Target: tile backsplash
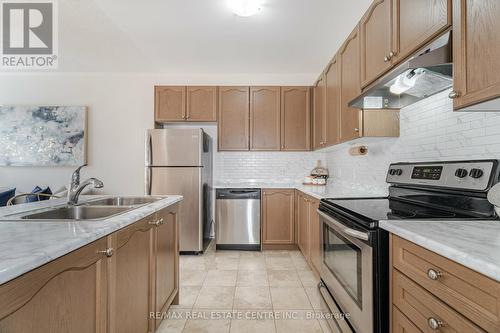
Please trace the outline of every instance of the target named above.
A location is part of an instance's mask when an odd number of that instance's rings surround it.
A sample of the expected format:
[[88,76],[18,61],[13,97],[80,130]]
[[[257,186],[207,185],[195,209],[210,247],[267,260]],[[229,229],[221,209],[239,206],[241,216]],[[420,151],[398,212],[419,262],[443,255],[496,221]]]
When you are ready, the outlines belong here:
[[324,154],[312,152],[219,152],[214,154],[214,182],[221,182],[231,181],[240,182],[254,181],[259,182],[273,182],[286,183],[301,182],[304,177],[316,166],[317,160],[324,160]]
[[[334,179],[349,186],[369,187],[376,191],[381,193],[386,190],[385,179],[389,164],[393,162],[489,159],[500,159],[500,112],[454,112],[452,102],[448,97],[448,90],[409,106],[401,110],[401,134],[399,138],[360,139],[359,142],[347,143],[327,149],[325,153],[327,165]],[[369,146],[369,153],[365,156],[349,156],[348,151],[351,146],[358,143]]]
[[[460,160],[495,158],[500,159],[500,112],[454,112],[448,90],[421,101],[401,110],[401,134],[399,138],[364,138],[314,152],[214,152],[214,182],[232,181],[237,182],[253,181],[264,182],[300,182],[315,166],[317,160],[321,160],[330,170],[332,187],[358,188],[361,194],[385,195],[387,191],[385,180],[388,167],[393,162]],[[365,156],[352,156],[347,152],[352,145],[368,145],[369,153]]]

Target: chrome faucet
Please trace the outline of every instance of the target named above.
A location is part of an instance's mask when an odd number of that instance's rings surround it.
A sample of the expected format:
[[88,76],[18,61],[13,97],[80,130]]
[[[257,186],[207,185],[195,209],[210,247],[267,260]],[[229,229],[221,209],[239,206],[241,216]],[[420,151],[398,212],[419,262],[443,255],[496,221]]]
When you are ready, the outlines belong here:
[[90,178],[84,181],[80,185],[80,170],[88,164],[85,164],[80,166],[73,172],[69,186],[68,193],[68,205],[77,205],[79,197],[84,188],[91,184],[95,188],[103,188],[104,185],[103,182],[98,179],[94,178]]

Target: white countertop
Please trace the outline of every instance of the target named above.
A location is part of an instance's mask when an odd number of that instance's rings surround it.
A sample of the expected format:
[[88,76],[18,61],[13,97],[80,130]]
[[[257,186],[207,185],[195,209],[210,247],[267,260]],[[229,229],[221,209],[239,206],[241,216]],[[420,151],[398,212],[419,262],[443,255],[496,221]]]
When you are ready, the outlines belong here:
[[[128,212],[99,221],[55,222],[42,222],[22,221],[8,222],[7,215],[60,205],[65,203],[65,199],[48,200],[35,203],[18,205],[0,208],[0,284],[7,282],[27,272],[92,242],[110,234],[139,220],[159,210],[174,204],[182,200],[183,196],[169,196],[155,202],[139,207]],[[82,202],[103,197],[104,196],[82,196],[80,201]]]
[[362,197],[385,196],[383,193],[377,195],[372,189],[359,187],[341,185],[330,181],[328,186],[304,185],[300,183],[286,182],[229,182],[221,182],[214,184],[213,188],[273,188],[296,189],[308,195],[317,199],[329,198]]
[[427,249],[500,282],[500,221],[495,220],[485,221],[417,221],[406,220],[402,221],[391,220],[389,221],[380,221],[379,226],[390,232]]

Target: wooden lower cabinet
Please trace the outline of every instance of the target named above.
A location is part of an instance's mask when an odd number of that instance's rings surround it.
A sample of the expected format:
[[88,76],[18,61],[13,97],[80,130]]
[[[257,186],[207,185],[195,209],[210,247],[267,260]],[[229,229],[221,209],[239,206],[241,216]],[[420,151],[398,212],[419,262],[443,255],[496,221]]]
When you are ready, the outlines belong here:
[[299,248],[306,259],[309,260],[310,256],[310,243],[309,239],[310,235],[310,209],[309,211],[310,202],[308,196],[299,191],[297,193],[296,211],[297,221],[297,243]]
[[[433,331],[446,332],[488,332],[493,333],[500,332],[500,283],[450,260],[392,234],[390,239],[391,273],[392,332],[429,332]],[[437,329],[432,329],[432,325],[437,325]],[[393,308],[397,308],[396,314]]]
[[319,207],[320,200],[314,198],[310,198],[309,206],[310,228],[310,236],[309,240],[310,246],[310,262],[312,266],[316,272],[320,272],[322,259],[321,258],[321,249],[322,245],[321,234],[321,226],[318,213],[317,211]]
[[392,332],[395,333],[422,333],[413,323],[394,306],[392,306]]
[[296,208],[297,230],[297,244],[303,255],[314,271],[319,272],[321,263],[321,253],[320,224],[319,217],[317,210],[319,207],[319,200],[307,195],[300,191],[296,191]]
[[295,245],[294,211],[294,189],[262,189],[262,242],[263,246],[268,245]]
[[138,221],[133,224],[44,265],[0,286],[0,333],[127,333],[154,332],[159,323],[154,321],[151,314],[157,311],[167,311],[169,306],[178,303],[178,235],[177,204]]
[[[158,213],[158,218],[162,223],[156,228],[156,232],[154,238],[154,253],[156,282],[155,287],[155,312],[163,312],[167,311],[170,304],[178,304],[179,290],[179,248],[178,229],[178,209],[164,209]],[[162,320],[156,320],[156,329],[160,324]]]
[[109,314],[110,332],[121,333],[149,333],[152,323],[149,315],[153,296],[150,292],[153,280],[153,242],[155,217],[144,219],[114,234],[111,243],[116,252],[110,259],[110,301]]
[[0,286],[0,333],[87,333],[91,332],[102,333],[106,332],[107,312],[107,259],[105,255],[98,252],[106,250],[107,246],[106,239],[101,239],[28,273]]

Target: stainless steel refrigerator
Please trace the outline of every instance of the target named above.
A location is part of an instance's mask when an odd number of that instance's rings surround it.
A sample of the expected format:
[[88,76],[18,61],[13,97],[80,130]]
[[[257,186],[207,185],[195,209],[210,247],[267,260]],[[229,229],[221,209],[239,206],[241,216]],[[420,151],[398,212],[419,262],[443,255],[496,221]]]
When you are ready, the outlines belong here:
[[202,253],[210,240],[210,232],[213,223],[212,212],[212,138],[201,129],[156,129],[146,131],[146,159],[145,178],[146,195],[183,195],[184,199],[181,203],[179,216],[180,234],[180,251],[184,253]]

